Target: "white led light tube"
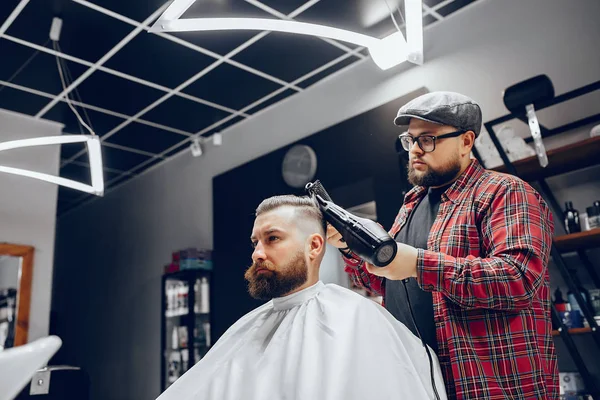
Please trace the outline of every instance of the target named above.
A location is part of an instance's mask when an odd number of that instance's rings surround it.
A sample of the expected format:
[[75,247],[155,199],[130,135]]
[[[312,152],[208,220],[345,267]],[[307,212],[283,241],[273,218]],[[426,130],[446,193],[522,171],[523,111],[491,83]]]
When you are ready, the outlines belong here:
[[423,63],[422,0],[405,0],[408,42],[400,31],[394,33],[382,39],[342,29],[321,25],[295,21],[259,18],[193,18],[179,19],[196,0],[174,0],[152,27],[149,31],[154,32],[216,31],[229,30],[241,30],[274,31],[315,36],[337,40],[350,43],[368,48],[373,61],[383,70],[388,69],[407,60],[419,64]]
[[17,140],[0,143],[0,152],[13,149],[37,146],[51,145],[71,143],[86,143],[89,156],[89,163],[90,167],[92,184],[88,185],[72,180],[53,175],[17,168],[9,167],[0,165],[0,172],[8,173],[33,178],[99,196],[103,196],[104,192],[104,184],[102,158],[100,141],[98,136],[90,135],[62,135],[60,136],[54,136]]

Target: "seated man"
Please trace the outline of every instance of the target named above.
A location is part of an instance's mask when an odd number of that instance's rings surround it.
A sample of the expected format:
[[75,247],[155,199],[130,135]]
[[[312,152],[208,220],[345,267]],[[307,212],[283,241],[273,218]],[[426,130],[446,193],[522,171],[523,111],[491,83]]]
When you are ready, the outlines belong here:
[[323,284],[319,279],[319,270],[326,246],[326,224],[318,207],[308,197],[276,196],[263,201],[258,207],[251,239],[254,246],[253,262],[245,274],[251,297],[270,301],[245,315],[226,331],[202,360],[195,365],[160,396],[158,400],[192,400],[333,399],[337,400],[392,399],[435,399],[433,379],[440,399],[446,399],[443,380],[436,356],[431,350],[432,366],[420,340],[380,305],[351,291],[334,284]]

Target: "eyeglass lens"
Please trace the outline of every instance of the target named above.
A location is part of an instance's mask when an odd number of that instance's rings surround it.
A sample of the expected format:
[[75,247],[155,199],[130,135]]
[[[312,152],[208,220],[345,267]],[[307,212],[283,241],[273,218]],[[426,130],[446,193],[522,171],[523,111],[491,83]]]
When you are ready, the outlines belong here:
[[415,140],[417,142],[422,151],[429,152],[434,150],[434,141],[435,139],[431,136],[420,136],[416,138],[409,136],[403,136],[400,138],[403,149],[409,152]]

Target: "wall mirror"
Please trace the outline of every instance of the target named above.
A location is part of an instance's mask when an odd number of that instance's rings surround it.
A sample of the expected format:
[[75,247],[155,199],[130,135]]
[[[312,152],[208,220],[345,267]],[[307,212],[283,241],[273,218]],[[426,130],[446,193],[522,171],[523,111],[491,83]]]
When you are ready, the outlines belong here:
[[34,248],[29,246],[4,243],[0,243],[0,351],[5,349],[22,345],[27,343],[28,335],[32,277]]

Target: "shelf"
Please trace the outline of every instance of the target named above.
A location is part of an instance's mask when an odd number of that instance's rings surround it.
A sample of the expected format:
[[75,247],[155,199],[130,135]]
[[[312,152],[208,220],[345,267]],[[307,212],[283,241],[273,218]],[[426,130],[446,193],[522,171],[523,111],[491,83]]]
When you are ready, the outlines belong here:
[[[568,330],[571,335],[583,334],[592,332],[591,328],[587,327],[588,328],[572,328]],[[553,330],[552,333],[553,336],[560,336],[560,332],[557,330]]]
[[555,237],[554,242],[558,250],[564,252],[584,249],[596,247],[600,247],[600,227],[592,230],[569,234]]
[[[594,137],[565,146],[547,151],[548,161],[548,166],[544,168],[540,166],[537,155],[513,162],[519,177],[524,180],[531,182],[595,165],[600,164],[600,137]],[[506,165],[502,165],[491,169],[495,171],[507,173]]]

